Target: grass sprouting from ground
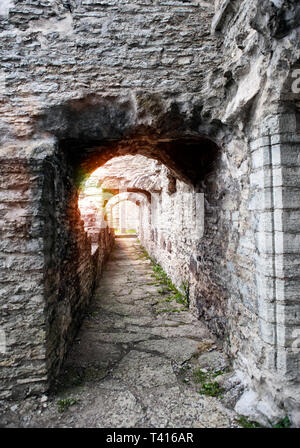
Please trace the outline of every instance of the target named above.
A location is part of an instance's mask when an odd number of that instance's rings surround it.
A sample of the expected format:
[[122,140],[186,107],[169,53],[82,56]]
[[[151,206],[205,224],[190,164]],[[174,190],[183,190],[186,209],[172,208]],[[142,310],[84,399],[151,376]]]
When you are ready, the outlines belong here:
[[157,291],[162,295],[166,296],[162,301],[167,303],[171,303],[173,301],[183,306],[184,308],[180,310],[176,309],[170,309],[156,311],[160,313],[163,312],[176,312],[184,310],[189,308],[189,287],[188,282],[183,282],[181,286],[181,291],[176,287],[161,266],[155,259],[150,257],[148,253],[144,247],[140,246],[142,254],[141,258],[146,258],[151,262],[153,271],[152,277],[156,280],[155,284],[162,287]]
[[193,372],[193,379],[195,383],[200,384],[200,388],[199,393],[203,395],[222,398],[222,395],[225,390],[221,387],[217,381],[214,379],[219,376],[229,372],[228,368],[221,370],[212,370],[208,371],[200,368],[196,368]]
[[291,426],[291,422],[288,416],[286,416],[274,425],[273,424],[273,428],[290,428]]
[[[237,423],[243,428],[264,428],[266,427],[257,422],[249,419],[246,417],[242,415],[240,415],[236,420]],[[275,424],[271,425],[272,428],[290,428],[291,424],[290,420],[288,416],[286,416]]]
[[69,409],[69,407],[70,407],[78,403],[78,400],[71,398],[65,398],[67,399],[62,399],[57,402],[58,410],[59,413],[62,413]]
[[208,383],[203,383],[202,386],[199,391],[200,394],[213,397],[221,397],[224,390],[225,389],[221,388],[218,382],[210,382]]
[[247,419],[245,416],[241,416],[235,420],[242,428],[260,428],[262,427],[258,422]]

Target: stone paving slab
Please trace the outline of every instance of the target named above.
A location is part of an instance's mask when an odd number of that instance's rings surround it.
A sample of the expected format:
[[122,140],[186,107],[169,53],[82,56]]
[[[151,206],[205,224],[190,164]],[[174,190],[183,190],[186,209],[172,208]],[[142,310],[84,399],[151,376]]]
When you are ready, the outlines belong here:
[[138,351],[130,351],[122,360],[112,374],[113,378],[117,378],[128,385],[137,388],[150,388],[162,385],[176,383],[176,377],[173,371],[172,366],[170,361],[160,356],[155,355]]
[[164,339],[154,340],[143,342],[138,343],[135,347],[140,350],[158,352],[162,354],[168,358],[173,360],[181,364],[190,359],[194,355],[199,354],[198,342],[191,339],[185,338],[175,338],[171,339]]
[[[115,246],[79,332],[68,355],[55,389],[46,397],[24,399],[4,411],[0,417],[0,426],[13,427],[114,427],[118,428],[127,427],[163,428],[170,427],[236,427],[235,415],[231,409],[225,408],[226,399],[218,396],[209,397],[199,393],[200,386],[195,380],[195,370],[200,368],[205,371],[225,369],[218,381],[222,384],[229,384],[230,389],[228,403],[234,404],[235,397],[227,368],[228,362],[225,355],[217,348],[218,344],[203,322],[199,321],[186,309],[176,303],[162,304],[159,290],[161,286],[153,281],[151,264],[143,256],[143,252],[133,239],[118,238]],[[59,400],[73,403],[60,413]]]

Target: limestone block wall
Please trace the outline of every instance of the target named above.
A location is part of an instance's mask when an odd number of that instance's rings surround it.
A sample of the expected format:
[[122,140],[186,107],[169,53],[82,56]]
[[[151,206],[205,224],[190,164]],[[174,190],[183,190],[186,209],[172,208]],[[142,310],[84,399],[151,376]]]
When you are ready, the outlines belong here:
[[99,247],[92,256],[91,244],[84,230],[77,203],[78,195],[72,181],[71,169],[60,156],[47,156],[47,148],[43,145],[44,155],[40,157],[33,156],[27,149],[28,157],[24,158],[24,151],[12,147],[13,158],[1,153],[1,262],[0,266],[1,282],[1,331],[5,333],[6,345],[0,354],[0,398],[21,398],[31,393],[36,393],[45,391],[58,372],[69,345],[73,340],[96,282],[99,278],[103,264],[113,244],[113,235],[107,227],[99,232]]
[[90,239],[85,231],[83,221],[78,206],[78,190],[74,178],[74,169],[62,155],[55,155],[47,160],[46,180],[45,191],[49,204],[45,212],[45,264],[44,295],[46,303],[45,312],[47,323],[47,358],[49,379],[55,378],[65,357],[68,348],[78,329],[87,305],[92,295],[96,283],[99,279],[105,260],[111,249],[113,242],[113,234],[108,227],[99,228],[97,246]]
[[224,8],[214,22],[214,30],[224,38],[222,71],[224,75],[224,84],[213,83],[219,94],[220,103],[217,114],[223,122],[229,124],[239,118],[239,128],[250,151],[250,210],[249,221],[254,233],[253,246],[250,253],[254,254],[254,285],[257,292],[253,308],[251,333],[246,332],[241,325],[237,326],[238,341],[245,341],[243,345],[237,343],[236,364],[247,377],[243,380],[250,387],[237,410],[259,418],[263,414],[272,419],[283,408],[289,409],[291,418],[295,424],[299,426],[299,366],[300,358],[298,333],[300,325],[298,313],[299,301],[295,293],[297,278],[297,261],[292,252],[297,252],[296,227],[290,228],[290,218],[298,208],[298,187],[294,175],[297,170],[297,163],[294,157],[299,148],[298,128],[299,104],[299,90],[293,88],[297,82],[295,70],[300,57],[299,42],[299,6],[297,2],[282,1],[276,2],[263,1],[259,2],[236,1],[232,9],[229,2],[223,2]]
[[14,157],[1,153],[0,162],[0,210],[1,230],[0,283],[1,287],[0,302],[0,327],[5,336],[6,343],[0,354],[0,398],[7,398],[13,396],[18,396],[19,391],[41,391],[43,382],[47,379],[46,360],[46,324],[44,312],[44,298],[43,281],[44,275],[43,228],[42,221],[44,204],[42,200],[41,177],[43,170],[43,160],[30,161],[30,159]]
[[[73,121],[74,129],[64,114],[63,104],[91,95],[96,99],[97,95],[108,97],[123,97],[130,101],[136,94],[138,110],[142,105],[150,111],[154,108],[160,115],[168,105],[163,102],[169,99],[172,103],[176,97],[184,110],[186,101],[194,102],[196,92],[200,91],[207,70],[217,64],[215,39],[210,34],[210,23],[215,8],[207,2],[172,0],[166,0],[152,3],[147,0],[134,0],[128,1],[110,0],[103,2],[88,0],[72,1],[72,12],[59,0],[26,0],[21,2],[14,0],[0,14],[1,96],[1,137],[4,141],[10,138],[30,138],[34,135],[43,135],[45,128],[61,136],[68,134],[79,135],[78,117]],[[108,118],[105,130],[94,122],[94,136],[100,133],[107,138],[110,125]],[[140,120],[147,123],[152,119],[141,112]],[[147,93],[160,92],[154,102]],[[41,127],[39,118],[42,114],[45,118]],[[48,113],[51,108],[56,112],[50,117]]]
[[[287,113],[263,124],[261,131],[263,136],[251,142],[253,172],[251,176],[253,223],[255,231],[256,251],[255,256],[257,296],[257,335],[254,341],[252,353],[247,353],[247,361],[237,358],[246,368],[248,383],[255,382],[257,394],[252,399],[259,403],[259,408],[263,411],[262,401],[271,416],[274,411],[270,404],[275,402],[279,407],[284,406],[293,410],[292,417],[296,425],[299,418],[299,331],[300,323],[298,309],[299,311],[298,280],[298,247],[297,236],[299,231],[297,221],[299,204],[298,195],[298,169],[299,133],[296,114]],[[263,387],[257,386],[263,383]]]

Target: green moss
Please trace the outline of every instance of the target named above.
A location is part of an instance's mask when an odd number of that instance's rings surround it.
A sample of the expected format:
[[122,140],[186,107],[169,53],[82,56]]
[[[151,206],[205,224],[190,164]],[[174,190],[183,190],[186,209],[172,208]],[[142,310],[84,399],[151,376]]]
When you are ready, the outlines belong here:
[[199,391],[199,393],[207,396],[216,397],[220,397],[224,391],[224,389],[220,387],[219,383],[215,382],[211,382],[209,383],[203,383],[201,388]]
[[219,370],[215,371],[211,374],[212,378],[215,378],[226,373],[229,373],[230,372],[230,368],[226,368],[222,370]]
[[[172,293],[166,299],[167,303],[173,300],[180,304],[185,306],[182,310],[189,308],[189,289],[188,282],[184,282],[181,286],[182,292],[179,291],[165,272],[159,263],[149,256],[148,252],[140,245],[141,249],[142,257],[148,259],[152,264],[153,274],[150,276],[156,279],[156,285],[161,287],[158,291],[159,294],[163,294]],[[178,309],[174,309],[172,310],[161,310],[158,312],[178,312]]]
[[91,174],[81,167],[80,167],[75,171],[74,178],[74,182],[78,189],[80,190],[84,189],[85,183],[88,178],[89,178],[90,175]]
[[[250,420],[246,417],[242,415],[235,419],[237,423],[244,428],[262,428],[266,427],[257,422],[252,420]],[[288,416],[286,416],[275,424],[270,427],[275,428],[290,428],[291,424],[290,420]]]
[[202,384],[207,381],[210,377],[210,375],[206,372],[202,371],[199,367],[198,369],[195,369],[193,373],[194,382]]
[[260,428],[263,426],[258,423],[258,422],[247,419],[245,416],[238,416],[240,417],[236,419],[236,421],[241,427],[246,428]]
[[158,314],[163,313],[174,313],[184,311],[180,309],[175,309],[175,308],[173,309],[166,309],[156,310],[157,315]]
[[189,289],[189,283],[190,282],[186,281],[182,283],[181,288],[183,291],[183,298],[185,306],[188,308],[190,304]]
[[195,383],[200,384],[201,388],[200,387],[199,393],[209,396],[217,397],[221,397],[223,392],[226,391],[220,387],[219,383],[212,380],[216,377],[225,373],[229,371],[229,369],[204,371],[200,368],[198,368],[193,371],[193,379]]
[[291,427],[291,423],[289,417],[287,416],[285,417],[278,422],[278,423],[273,426],[273,428],[289,428]]
[[62,413],[69,409],[69,408],[79,402],[77,400],[73,398],[65,398],[67,399],[62,399],[57,402],[58,410],[59,413]]

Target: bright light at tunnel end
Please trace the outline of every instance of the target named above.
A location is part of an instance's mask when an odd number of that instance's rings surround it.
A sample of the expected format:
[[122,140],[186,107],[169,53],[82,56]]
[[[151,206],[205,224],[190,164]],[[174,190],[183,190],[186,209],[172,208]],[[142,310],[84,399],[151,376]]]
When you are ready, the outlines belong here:
[[[128,197],[134,193],[124,187],[118,188],[118,195],[111,194],[105,201],[103,195],[95,185],[90,185],[84,190],[84,195],[79,204],[81,212],[83,216],[93,212],[96,218],[97,214],[97,226],[99,229],[108,227],[109,223],[105,217],[109,216],[111,212],[111,206],[117,196],[124,198],[123,207],[126,213],[130,214]],[[204,231],[204,217],[205,213],[204,200],[204,193],[186,192],[181,195],[180,201],[175,204],[181,220],[176,221],[177,230],[179,222],[185,231],[192,238],[199,239],[203,237]],[[165,212],[158,207],[154,197],[151,201],[147,209],[150,213],[149,222],[151,229],[156,230],[161,233],[167,234],[172,231],[172,226],[168,219],[161,219],[161,214]],[[147,204],[147,200],[144,198],[144,204]],[[142,203],[143,201],[138,201]]]

